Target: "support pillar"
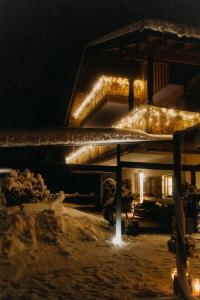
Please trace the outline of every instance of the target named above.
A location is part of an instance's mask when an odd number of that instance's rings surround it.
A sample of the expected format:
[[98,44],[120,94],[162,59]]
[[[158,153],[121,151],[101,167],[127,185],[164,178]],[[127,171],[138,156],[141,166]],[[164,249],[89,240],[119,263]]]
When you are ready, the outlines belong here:
[[134,107],[135,106],[134,99],[134,87],[133,82],[134,84],[134,80],[131,76],[131,78],[129,78],[129,88],[128,103],[129,111],[131,111]]
[[185,251],[185,215],[182,201],[181,197],[182,191],[182,178],[181,180],[182,174],[181,175],[182,167],[182,155],[183,139],[182,135],[178,132],[174,134],[174,151],[173,149],[174,157],[174,200],[175,204],[176,226],[177,231],[176,246],[176,261],[178,277],[177,278],[177,283],[180,288],[181,295],[185,300],[189,300],[193,299],[190,292],[187,275],[186,276],[187,268],[187,259]]
[[121,241],[121,192],[122,174],[122,169],[120,165],[120,147],[121,149],[120,145],[117,145],[117,165],[116,180],[117,184],[116,182],[116,239],[117,243],[120,243]]
[[196,173],[193,169],[193,171],[191,171],[191,184],[195,186],[196,186]]
[[103,185],[102,180],[102,176],[100,173],[99,178],[99,199],[97,203],[97,208],[101,210],[102,210],[103,204]]
[[147,103],[151,105],[153,104],[153,86],[154,82],[153,65],[153,60],[152,58],[148,58],[147,63]]

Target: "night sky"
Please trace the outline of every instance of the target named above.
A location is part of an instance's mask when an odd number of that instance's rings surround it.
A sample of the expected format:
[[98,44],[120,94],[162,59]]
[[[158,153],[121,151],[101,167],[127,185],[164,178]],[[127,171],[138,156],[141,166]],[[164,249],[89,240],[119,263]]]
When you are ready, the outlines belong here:
[[0,127],[29,127],[52,126],[63,126],[68,103],[71,95],[74,81],[84,44],[94,38],[102,35],[146,17],[151,17],[195,25],[200,25],[200,0],[194,0],[95,0],[1,0],[0,5],[0,80]]

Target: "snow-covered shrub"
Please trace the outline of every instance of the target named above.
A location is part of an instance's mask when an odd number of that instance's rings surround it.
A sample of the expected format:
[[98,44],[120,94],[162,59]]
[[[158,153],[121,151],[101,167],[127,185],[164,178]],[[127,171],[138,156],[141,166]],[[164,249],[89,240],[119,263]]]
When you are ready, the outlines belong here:
[[35,174],[31,172],[27,169],[25,169],[22,173],[18,170],[12,170],[5,181],[5,183],[3,187],[3,191],[5,195],[8,205],[14,205],[19,204],[25,202],[35,202],[46,201],[48,200],[50,196],[50,192],[44,182],[44,180],[40,174]]
[[111,226],[114,226],[114,215],[113,217],[114,209],[115,200],[116,188],[116,182],[115,180],[111,178],[107,178],[103,183],[103,195],[102,199],[103,205],[103,212],[104,218],[108,221]]
[[[195,247],[195,243],[194,239],[190,236],[186,236],[185,239],[185,253],[187,257],[192,256],[194,255]],[[175,254],[176,252],[176,234],[173,234],[167,244],[168,245],[168,249],[171,253]]]
[[[115,180],[111,178],[107,178],[103,183],[103,196],[104,214],[104,218],[109,221],[110,225],[114,225],[114,219],[113,215],[115,207],[116,201],[116,182]],[[122,211],[126,213],[126,217],[128,218],[128,214],[127,213],[132,211],[133,207],[132,204],[134,199],[133,195],[130,190],[126,188],[124,184],[122,184],[121,189],[121,197]]]
[[110,199],[113,197],[115,197],[116,189],[116,182],[115,180],[111,178],[107,178],[103,183],[103,204],[104,204]]
[[185,211],[186,217],[192,219],[193,221],[194,227],[194,229],[196,232],[199,226],[200,204],[200,188],[199,190],[196,186],[186,183],[182,186],[182,198],[184,202]]
[[[111,178],[107,178],[103,183],[103,204],[104,204],[108,203],[109,205],[112,204],[114,205],[115,203],[116,191],[116,182],[115,180]],[[124,184],[122,184],[121,189],[121,195],[122,209],[129,211],[131,211],[132,207],[132,203],[134,199],[134,196],[129,189],[126,188]]]

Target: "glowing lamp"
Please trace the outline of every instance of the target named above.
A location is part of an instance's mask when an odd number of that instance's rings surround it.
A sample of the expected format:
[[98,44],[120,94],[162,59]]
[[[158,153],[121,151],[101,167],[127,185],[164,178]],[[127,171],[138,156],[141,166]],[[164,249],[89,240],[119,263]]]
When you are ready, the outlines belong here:
[[134,80],[134,93],[136,98],[140,98],[141,99],[142,97],[142,93],[144,85],[143,87],[143,81],[139,79],[136,80]]
[[[171,277],[173,282],[173,287],[174,295],[180,295],[180,294],[182,291],[182,289],[179,282],[178,277],[178,273],[177,268],[174,268],[171,273]],[[192,279],[187,270],[186,271],[186,276],[188,283],[189,288],[192,293],[193,291],[193,285],[194,279],[192,282]],[[198,294],[194,294],[195,296]],[[200,283],[199,286],[200,288]],[[199,293],[198,295],[200,295]]]
[[171,277],[174,282],[174,278],[177,277],[177,268],[174,268],[171,273]]
[[192,280],[192,292],[193,296],[200,296],[200,279],[196,279],[198,278]]
[[143,196],[144,192],[143,193],[144,188],[144,175],[142,171],[140,171],[139,174],[139,187],[140,201],[138,202],[143,203],[143,200],[144,196],[143,198],[144,194]]

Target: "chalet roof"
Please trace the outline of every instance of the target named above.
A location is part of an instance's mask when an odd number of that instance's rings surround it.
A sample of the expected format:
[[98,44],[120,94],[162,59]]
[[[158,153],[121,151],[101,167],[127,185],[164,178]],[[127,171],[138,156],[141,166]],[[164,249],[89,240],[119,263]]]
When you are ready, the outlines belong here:
[[[177,63],[200,65],[200,52],[198,51],[198,45],[200,38],[200,27],[180,23],[173,21],[169,21],[153,18],[144,18],[129,25],[116,30],[110,33],[97,38],[85,44],[75,82],[74,83],[74,87],[67,113],[66,121],[70,124],[70,116],[72,113],[75,98],[80,96],[76,92],[86,83],[92,83],[94,70],[90,73],[87,65],[93,65],[90,61],[90,55],[91,55],[91,62],[94,55],[94,61],[99,63],[100,68],[106,60],[111,65],[114,56],[113,65],[117,66],[116,59],[116,53],[118,53],[118,60],[122,59],[123,54],[124,56],[124,61],[120,63],[127,68],[126,57],[132,55],[132,59],[134,59],[133,51],[140,59],[144,59],[150,56],[159,61],[165,61]],[[152,33],[157,33],[160,35],[153,36]],[[148,37],[144,33],[150,33]],[[129,52],[128,46],[132,47]],[[98,64],[96,65],[96,72],[98,68]],[[80,97],[78,103],[82,101]],[[93,52],[93,55],[89,53]],[[92,51],[87,51],[91,49]],[[85,72],[87,67],[87,72]]]
[[86,46],[87,47],[93,46],[107,41],[113,39],[117,38],[123,35],[133,32],[138,32],[136,31],[142,32],[146,30],[163,33],[175,35],[180,38],[185,37],[185,38],[196,39],[200,40],[200,27],[183,24],[170,21],[166,21],[157,19],[150,19],[146,19],[140,20],[134,23],[113,32],[102,37],[96,39],[88,43]]

